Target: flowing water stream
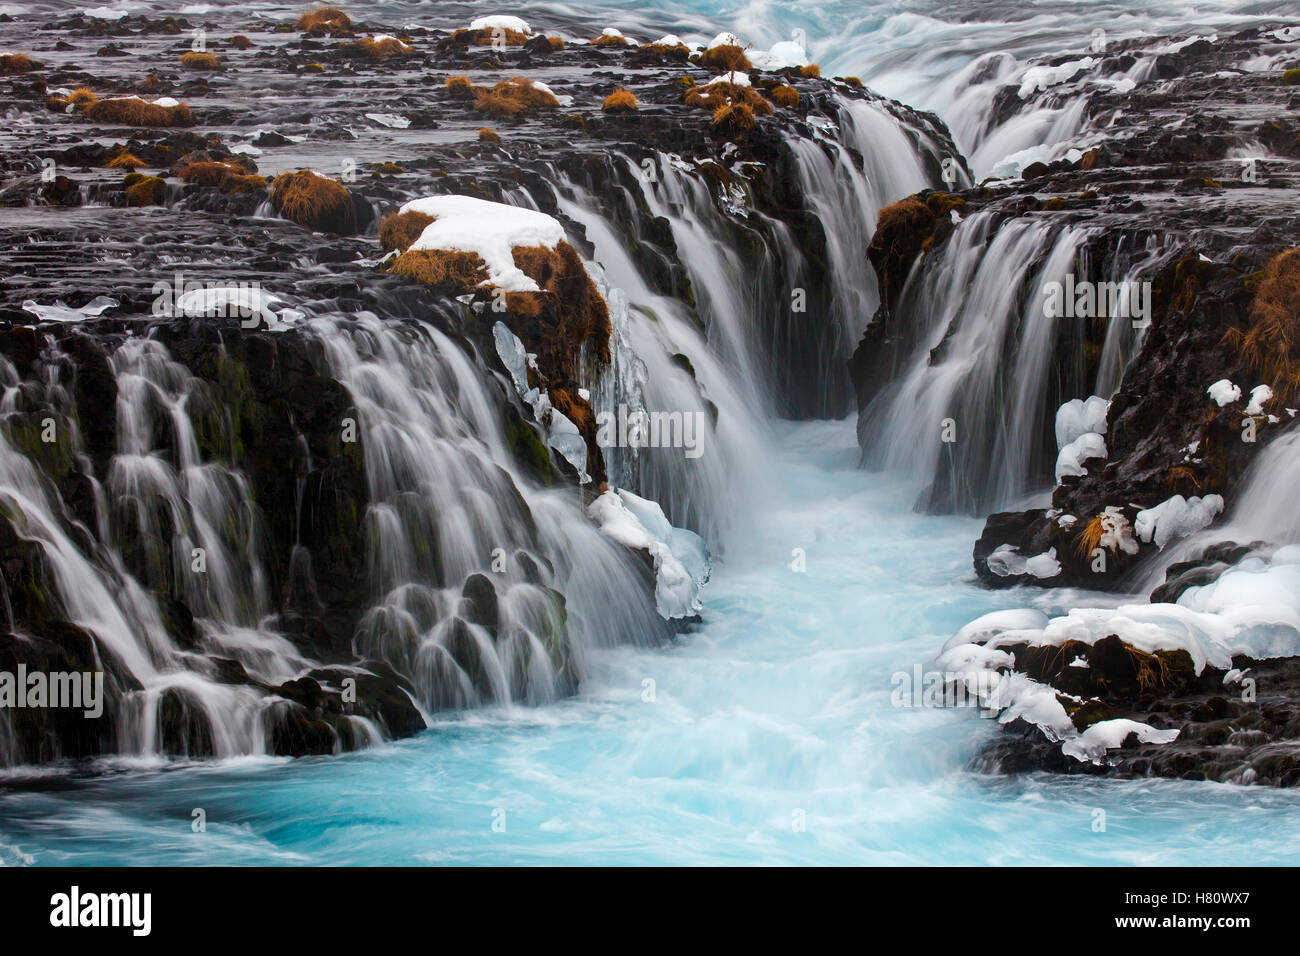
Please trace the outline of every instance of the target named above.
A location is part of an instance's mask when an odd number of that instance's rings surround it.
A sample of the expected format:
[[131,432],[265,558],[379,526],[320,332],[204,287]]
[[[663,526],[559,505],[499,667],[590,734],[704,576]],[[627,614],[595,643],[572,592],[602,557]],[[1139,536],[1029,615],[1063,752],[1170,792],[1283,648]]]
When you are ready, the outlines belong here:
[[[1020,221],[998,231],[977,216],[961,224],[939,267],[906,294],[923,323],[912,363],[862,420],[782,421],[781,372],[772,363],[799,328],[755,324],[801,267],[774,281],[766,264],[738,268],[708,195],[665,156],[659,181],[640,198],[668,224],[697,289],[704,329],[677,302],[652,292],[587,184],[560,178],[553,184],[561,213],[585,227],[620,338],[615,374],[598,385],[602,407],[642,390],[647,407],[718,408],[710,453],[694,467],[610,455],[610,476],[661,502],[672,523],[700,531],[719,556],[699,627],[665,644],[631,561],[581,518],[574,494],[536,489],[511,468],[481,369],[431,326],[395,331],[373,315],[316,317],[308,324],[334,374],[354,398],[365,434],[372,607],[358,638],[363,650],[410,675],[432,727],[412,739],[375,744],[345,756],[284,760],[257,756],[256,699],[192,676],[184,689],[199,706],[227,715],[214,762],[165,762],[153,757],[147,720],[126,755],[98,762],[93,773],[42,772],[0,798],[0,863],[76,864],[367,863],[1283,863],[1300,830],[1293,793],[1182,781],[984,775],[970,765],[997,727],[973,711],[895,706],[897,679],[928,663],[951,633],[986,611],[1032,603],[1048,613],[1121,599],[1073,592],[996,593],[975,586],[969,555],[980,520],[913,509],[944,465],[913,438],[918,419],[936,426],[954,402],[974,411],[975,487],[952,489],[946,510],[984,513],[1045,489],[1036,436],[1051,435],[1038,399],[1056,336],[1047,319],[1034,326],[1013,291],[1061,278],[1086,236]],[[95,555],[94,567],[65,536],[26,459],[0,443],[1,505],[20,507],[95,632],[118,642],[149,696],[171,688],[177,648],[141,639],[164,632],[149,596],[103,582],[149,580],[201,542],[213,566],[195,603],[206,644],[279,681],[301,669],[288,642],[260,628],[265,606],[256,524],[215,520],[240,512],[248,496],[239,476],[201,461],[186,411],[191,385],[162,349],[141,341],[118,350],[114,371],[126,400],[104,522],[138,534],[159,508],[124,509],[123,502],[160,502],[185,532],[177,554]],[[973,23],[943,23],[935,42],[947,55],[916,52],[927,15],[828,2],[788,15],[764,3],[731,10],[689,3],[651,12],[597,5],[606,25],[709,35],[720,21],[770,44],[792,29],[808,30],[814,56],[948,118],[977,175],[1024,143],[1068,137],[1080,122],[1067,105],[996,132],[967,110],[973,63],[986,66],[979,84],[1009,75],[1017,58],[1078,45],[1082,21],[1056,2],[1054,30],[1009,8]],[[879,207],[932,182],[933,144],[911,142],[873,104],[845,104],[838,136],[794,143],[795,169],[827,234],[836,313],[830,338],[815,347],[829,365],[847,359],[879,297],[864,251]],[[570,640],[563,654],[547,642],[550,588],[515,568],[501,590],[506,641],[494,645],[475,624],[452,624],[461,581],[502,541],[544,558],[568,601]],[[1133,30],[1177,23],[1171,5],[1153,1],[1122,21]],[[848,384],[830,374],[808,401],[827,412],[844,410]],[[1114,389],[1129,341],[1109,342],[1100,387]],[[1209,22],[1250,22],[1254,14],[1228,2],[1205,5]],[[862,470],[856,428],[871,436],[873,470]],[[952,327],[957,342],[944,362],[927,360]],[[542,3],[543,14],[571,23],[573,7]],[[701,391],[671,360],[688,353]],[[1007,362],[1006,337],[1018,327],[1019,345]],[[1279,442],[1277,472],[1294,466]],[[569,697],[561,672],[581,680]],[[207,831],[190,827],[201,808]]]
[[[8,794],[0,839],[4,862],[221,864],[690,863],[1069,863],[1258,864],[1287,862],[1300,830],[1293,793],[1170,780],[1124,781],[1036,776],[1010,779],[971,772],[967,765],[995,729],[973,712],[893,707],[891,676],[930,659],[945,636],[984,611],[1025,600],[979,589],[967,580],[975,520],[915,514],[907,487],[855,468],[856,446],[847,422],[779,426],[771,466],[783,490],[751,525],[708,589],[704,628],[662,650],[626,647],[600,652],[581,696],[540,708],[508,707],[441,715],[432,729],[410,740],[336,758],[244,758],[212,764],[55,782],[46,791]],[[1079,603],[1079,594],[1047,594],[1038,599],[1043,608]],[[206,811],[207,832],[191,832],[192,812]],[[805,549],[806,572],[791,570],[795,547]],[[1105,811],[1105,832],[1093,832],[1097,810]]]

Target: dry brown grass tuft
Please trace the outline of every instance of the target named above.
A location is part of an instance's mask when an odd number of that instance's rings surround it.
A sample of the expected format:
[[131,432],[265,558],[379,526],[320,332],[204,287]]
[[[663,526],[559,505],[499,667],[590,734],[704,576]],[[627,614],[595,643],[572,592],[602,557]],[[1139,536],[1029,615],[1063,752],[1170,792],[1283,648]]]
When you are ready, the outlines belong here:
[[559,107],[559,102],[552,93],[534,86],[526,77],[515,77],[498,83],[490,89],[473,87],[475,110],[499,119],[525,115],[535,109]]
[[187,51],[179,57],[180,64],[187,69],[202,70],[210,70],[217,69],[220,65],[220,60],[215,54],[207,52]]
[[747,105],[743,103],[728,102],[719,107],[714,114],[712,122],[713,126],[730,136],[736,136],[753,128],[755,124],[754,111]]
[[1105,521],[1105,515],[1100,514],[1093,517],[1082,529],[1076,539],[1075,545],[1077,554],[1082,558],[1086,559],[1090,558],[1096,549],[1100,547],[1102,539],[1106,532]]
[[814,64],[810,64],[805,66],[799,67],[799,71],[800,75],[806,78],[820,78],[821,74],[820,66]]
[[884,207],[878,212],[876,231],[891,231],[901,228],[911,229],[925,227],[933,223],[933,215],[926,203],[914,198],[907,198]]
[[385,58],[413,53],[414,48],[394,37],[389,36],[378,40],[373,37],[363,37],[357,43],[359,50],[363,53],[373,58]]
[[685,59],[689,57],[690,49],[684,43],[666,44],[656,42],[643,45],[637,51],[676,59]]
[[380,222],[378,238],[381,248],[384,252],[394,251],[405,252],[419,237],[426,227],[435,221],[435,217],[416,211],[410,211],[403,213],[399,212],[388,215]]
[[265,188],[267,184],[266,178],[252,173],[248,166],[230,162],[205,161],[187,164],[176,173],[184,182],[220,187],[223,192],[230,193],[249,192]]
[[477,30],[461,29],[455,31],[451,37],[453,42],[469,44],[479,46],[487,46],[492,44],[496,35],[499,35],[506,46],[521,46],[525,44],[531,39],[530,35],[517,30],[502,28],[485,28]]
[[477,131],[478,138],[481,142],[494,143],[498,143],[502,141],[500,135],[493,130],[485,127]]
[[540,366],[551,376],[570,381],[576,377],[580,352],[584,344],[589,344],[597,362],[607,365],[610,359],[609,345],[612,332],[608,307],[587,272],[578,253],[568,242],[560,241],[555,249],[539,246],[513,248],[512,253],[515,266],[535,281],[546,295],[556,302],[555,314],[559,325],[534,344]]
[[505,298],[507,311],[515,315],[530,318],[536,318],[541,315],[544,307],[544,299],[543,294],[530,292],[507,292]]
[[449,287],[460,293],[470,292],[487,278],[486,262],[476,253],[439,250],[408,250],[395,259],[389,271],[424,284],[441,287]]
[[740,70],[748,70],[753,67],[742,47],[734,45],[720,45],[701,52],[698,62],[703,67],[720,72],[728,72]]
[[864,83],[858,76],[846,76],[842,78],[846,84],[859,88],[864,88]]
[[769,95],[771,99],[777,106],[791,108],[798,106],[800,99],[798,91],[793,87],[785,84],[781,84],[772,88]]
[[480,88],[475,90],[474,97],[474,109],[496,119],[503,119],[512,117],[527,111],[524,105],[511,97],[489,90]]
[[1248,329],[1232,328],[1224,337],[1223,343],[1236,350],[1239,358],[1248,370],[1270,385],[1276,397],[1283,402],[1288,402],[1300,394],[1300,248],[1294,248],[1275,255],[1266,266],[1257,286]]
[[471,80],[465,75],[448,77],[443,87],[449,92],[453,94],[467,99],[473,96],[475,88]]
[[634,94],[630,91],[620,88],[615,91],[605,98],[602,105],[602,111],[609,113],[627,113],[639,110],[639,104]]
[[591,41],[591,45],[601,47],[625,47],[630,45],[626,37],[619,35],[613,35],[603,34]]
[[302,15],[297,22],[298,29],[308,32],[312,31],[345,30],[351,28],[352,22],[348,15],[336,7],[330,6],[322,6]]
[[194,118],[187,104],[181,103],[176,106],[165,106],[132,97],[97,100],[84,108],[85,116],[94,121],[127,125],[157,127],[194,125]]
[[91,105],[98,101],[98,96],[88,88],[80,87],[66,97],[52,96],[48,98],[47,105],[50,109],[59,110],[66,110],[70,108],[81,113]]
[[234,35],[229,41],[232,48],[239,50],[247,50],[253,46],[252,40],[244,35]]
[[558,107],[559,103],[553,94],[536,86],[527,77],[515,77],[497,84],[492,88],[493,92],[508,96],[522,103],[528,108],[551,108]]
[[118,169],[124,169],[130,171],[134,171],[139,168],[145,168],[148,164],[143,160],[128,151],[124,149],[108,161],[107,168]]
[[557,36],[547,36],[547,41],[552,50],[556,51],[565,49],[566,45],[564,38]]
[[754,115],[769,115],[773,113],[773,105],[753,88],[729,82],[714,82],[701,86],[692,86],[686,90],[682,101],[687,105],[716,112],[721,106],[731,104],[745,105]]
[[5,54],[0,56],[0,75],[16,75],[34,71],[43,68],[44,64],[22,54]]
[[337,234],[346,234],[355,231],[355,212],[351,195],[347,189],[335,180],[324,177],[307,170],[281,173],[271,183],[271,202],[281,216],[310,229]]

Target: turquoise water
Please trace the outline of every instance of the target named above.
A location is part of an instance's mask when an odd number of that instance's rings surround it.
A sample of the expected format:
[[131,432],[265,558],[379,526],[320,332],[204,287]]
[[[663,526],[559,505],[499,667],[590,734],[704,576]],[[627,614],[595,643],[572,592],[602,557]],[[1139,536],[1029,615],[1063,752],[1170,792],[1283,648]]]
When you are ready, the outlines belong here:
[[[770,472],[781,492],[708,586],[704,626],[666,649],[622,649],[597,655],[593,678],[579,697],[551,707],[451,715],[417,738],[336,759],[262,760],[109,774],[45,792],[11,792],[0,797],[0,861],[45,864],[508,864],[512,863],[965,864],[987,863],[1260,864],[1292,862],[1300,827],[1300,794],[1179,781],[1115,781],[1037,776],[1010,779],[972,773],[968,763],[996,728],[970,711],[894,708],[890,675],[927,662],[950,632],[986,610],[1025,603],[1035,594],[982,592],[969,581],[969,548],[980,527],[973,520],[915,514],[908,493],[882,476],[856,471],[852,428],[847,422],[782,426]],[[1036,595],[1044,607],[1079,601],[1074,594]],[[806,572],[791,571],[793,549],[805,549]],[[206,814],[206,832],[193,832],[193,811]],[[1093,832],[1098,809],[1105,812],[1105,832]]]

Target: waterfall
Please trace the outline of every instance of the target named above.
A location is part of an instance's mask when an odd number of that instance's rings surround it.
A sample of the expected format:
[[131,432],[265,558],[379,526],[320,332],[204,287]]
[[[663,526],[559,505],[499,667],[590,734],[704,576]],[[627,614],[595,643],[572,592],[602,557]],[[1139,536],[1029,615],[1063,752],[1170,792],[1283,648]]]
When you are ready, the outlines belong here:
[[379,658],[413,679],[422,705],[429,709],[549,701],[571,690],[584,674],[584,655],[593,647],[624,643],[651,644],[666,635],[633,557],[601,535],[583,514],[580,489],[544,490],[520,474],[503,439],[500,399],[491,397],[480,368],[449,337],[426,323],[393,324],[363,311],[343,322],[328,316],[311,321],[310,332],[323,343],[329,367],[355,398],[370,501],[365,519],[367,560],[374,603],[363,617],[354,643],[358,656]]
[[1000,223],[993,213],[981,210],[962,222],[935,260],[923,259],[915,268],[889,321],[911,344],[896,379],[875,396],[859,416],[859,435],[867,466],[900,471],[924,490],[918,503],[926,508],[976,513],[1008,505],[1048,483],[1055,399],[1076,383],[1052,382],[1052,367],[1061,321],[1045,314],[1042,291],[1048,282],[1061,281],[1072,268],[1088,232],[1031,218]]
[[1133,586],[1137,592],[1147,593],[1165,582],[1167,571],[1175,564],[1199,559],[1207,549],[1219,544],[1249,545],[1262,544],[1265,554],[1274,547],[1300,544],[1300,514],[1295,507],[1293,496],[1296,487],[1300,486],[1300,432],[1293,424],[1288,431],[1269,444],[1251,463],[1226,515],[1211,527],[1168,545],[1135,572]]
[[[260,717],[264,696],[252,689],[213,681],[209,658],[185,652],[170,635],[157,598],[130,573],[124,553],[136,548],[159,575],[174,574],[173,553],[189,564],[189,543],[197,538],[214,547],[213,584],[192,586],[191,594],[204,606],[231,611],[243,596],[213,527],[198,529],[219,497],[210,474],[180,473],[146,450],[145,429],[122,429],[127,446],[110,471],[116,523],[102,513],[105,496],[88,470],[80,474],[94,489],[95,527],[112,529],[99,539],[74,516],[52,479],[36,468],[33,450],[15,448],[28,434],[30,414],[66,405],[66,392],[56,376],[68,359],[49,343],[44,367],[50,378],[38,394],[20,380],[12,363],[0,360],[0,377],[5,383],[3,430],[0,440],[0,496],[4,517],[19,540],[37,546],[28,573],[47,584],[48,612],[92,634],[97,645],[88,664],[107,672],[121,700],[105,702],[117,734],[112,748],[124,754],[151,755],[162,751],[187,753],[198,737],[183,735],[169,739],[161,717],[169,707],[182,728],[201,718],[213,756],[265,752],[265,741]],[[144,422],[151,406],[133,386],[145,380],[136,373],[151,355],[157,371],[173,371],[156,351],[130,343],[117,380],[127,395],[142,399],[138,407],[119,406],[119,414],[134,426]],[[80,469],[89,465],[78,427],[62,415],[44,420],[55,425],[55,447]],[[163,521],[174,521],[175,551],[165,546],[158,533]],[[180,446],[192,437],[187,421],[175,434]],[[112,527],[132,515],[145,516],[127,530]],[[246,642],[235,640],[221,646],[222,651],[247,649]],[[220,620],[214,620],[207,634],[219,645]],[[176,411],[176,402],[163,398],[154,410]],[[197,485],[192,501],[187,499],[184,481]],[[12,608],[14,596],[6,591],[6,605]],[[290,649],[286,641],[275,650]]]

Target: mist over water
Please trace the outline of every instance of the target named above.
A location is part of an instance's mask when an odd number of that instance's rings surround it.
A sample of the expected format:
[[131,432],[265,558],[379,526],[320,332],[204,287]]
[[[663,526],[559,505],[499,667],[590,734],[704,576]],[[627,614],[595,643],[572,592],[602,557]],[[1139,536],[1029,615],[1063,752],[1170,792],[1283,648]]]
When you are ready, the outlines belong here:
[[[1081,237],[1018,227],[1000,237],[1011,248],[962,259],[959,242],[943,274],[950,286],[918,290],[939,331],[961,307],[999,320],[965,330],[977,369],[919,362],[865,420],[781,421],[768,351],[749,341],[754,287],[708,284],[706,331],[650,291],[583,183],[557,183],[560,210],[585,226],[604,280],[627,300],[625,343],[651,370],[649,404],[682,403],[669,356],[687,349],[720,419],[710,450],[694,471],[652,456],[636,466],[643,493],[663,501],[672,522],[699,530],[719,552],[699,628],[656,648],[649,639],[613,648],[600,640],[600,614],[615,615],[632,574],[601,550],[569,569],[584,610],[584,678],[575,697],[511,694],[511,675],[533,663],[544,683],[556,680],[535,642],[493,674],[495,693],[472,688],[450,704],[486,706],[440,712],[418,737],[338,757],[285,760],[246,756],[198,765],[123,758],[101,761],[93,774],[0,796],[0,863],[115,864],[817,863],[821,864],[1290,863],[1300,824],[1294,793],[1171,780],[1126,781],[1034,775],[1010,779],[973,772],[970,762],[998,729],[975,712],[893,706],[892,676],[926,665],[951,633],[988,610],[1031,604],[1051,614],[1085,603],[1118,603],[1118,597],[1067,592],[1002,593],[976,587],[969,554],[982,522],[913,510],[938,465],[901,436],[912,410],[965,394],[982,401],[994,390],[1000,337],[1016,316],[998,298],[1037,256],[1046,259],[1039,281],[1058,279]],[[945,119],[979,174],[1055,125],[1066,135],[1075,121],[1063,110],[992,138],[974,104],[1034,55],[1085,50],[1098,22],[1115,38],[1177,31],[1185,24],[1226,31],[1286,15],[1287,5],[1233,2],[865,3],[623,3],[371,4],[366,14],[400,23],[435,9],[440,22],[499,12],[521,13],[534,26],[594,35],[608,25],[647,41],[669,32],[699,40],[729,28],[763,48],[803,30],[812,61]],[[878,163],[866,178],[812,148],[801,153],[807,186],[822,182],[820,215],[836,218],[839,341],[828,352],[846,359],[879,297],[862,253],[880,206],[931,184],[921,153],[905,151],[872,107],[856,103],[843,125],[851,146]],[[405,421],[404,392],[419,385],[425,403],[441,398],[432,361],[412,383],[387,381],[330,320],[315,325],[342,376],[369,398],[372,416],[395,429]],[[701,286],[727,270],[701,221],[713,208],[670,174],[644,199],[667,219]],[[991,417],[980,427],[1006,467],[969,495],[981,513],[1047,489],[1022,448],[1002,447],[1016,423]],[[424,410],[456,466],[471,469],[500,452],[458,432],[460,417],[487,414],[468,399],[464,408]],[[574,531],[566,502],[539,493],[533,503],[552,542],[614,552],[594,535]],[[387,554],[386,604],[398,609],[415,574],[403,554]],[[219,590],[207,596],[237,645],[240,625],[258,612]],[[502,517],[464,505],[459,533],[471,542]],[[879,433],[878,472],[859,469],[858,426]],[[227,475],[189,474],[217,497]],[[1042,362],[1052,341],[1044,332],[1025,361]],[[454,368],[458,395],[473,394],[469,370]],[[1035,367],[1013,370],[1024,391],[1035,389]],[[257,10],[282,18],[299,5],[265,4]],[[190,831],[195,808],[205,811],[207,832]],[[396,349],[374,327],[372,349]],[[1253,512],[1241,518],[1252,528],[1273,517]],[[1106,832],[1094,832],[1095,811],[1106,811]],[[425,456],[404,462],[418,480]],[[118,480],[140,483],[149,475],[126,472]]]

